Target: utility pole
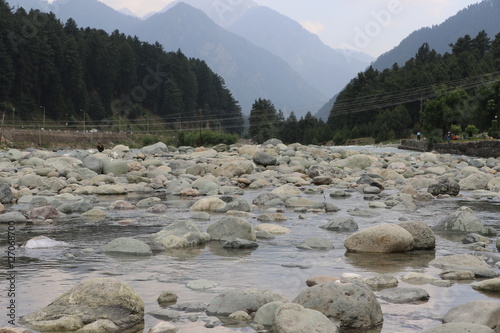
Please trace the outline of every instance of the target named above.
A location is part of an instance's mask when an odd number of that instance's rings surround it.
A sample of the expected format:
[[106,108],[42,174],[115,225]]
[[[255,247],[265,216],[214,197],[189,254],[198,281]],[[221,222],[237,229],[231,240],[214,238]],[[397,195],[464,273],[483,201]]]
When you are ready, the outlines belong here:
[[83,111],[83,131],[85,134],[86,130],[86,114],[85,110],[81,109],[80,110],[82,113]]
[[43,127],[45,130],[45,118],[46,108],[44,106],[40,106],[40,108],[43,108]]

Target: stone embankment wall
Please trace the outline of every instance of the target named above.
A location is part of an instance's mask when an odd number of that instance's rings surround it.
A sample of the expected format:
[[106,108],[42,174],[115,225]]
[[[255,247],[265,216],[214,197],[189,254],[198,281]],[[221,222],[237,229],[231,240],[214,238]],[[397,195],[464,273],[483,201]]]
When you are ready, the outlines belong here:
[[398,147],[399,149],[414,150],[423,152],[432,150],[439,153],[448,154],[465,155],[470,156],[487,158],[491,157],[496,158],[500,158],[500,140],[489,140],[479,141],[461,142],[437,143],[430,149],[428,141],[424,140],[420,141],[416,140],[402,140],[400,145]]

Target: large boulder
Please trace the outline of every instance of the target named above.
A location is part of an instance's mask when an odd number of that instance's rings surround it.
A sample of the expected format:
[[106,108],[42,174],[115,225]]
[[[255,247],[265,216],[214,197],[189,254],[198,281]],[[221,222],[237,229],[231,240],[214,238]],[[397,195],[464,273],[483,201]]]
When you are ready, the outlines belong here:
[[305,290],[298,295],[293,301],[307,308],[316,310],[322,313],[339,326],[346,329],[365,329],[373,327],[383,322],[383,316],[381,307],[374,294],[366,284],[355,281],[348,283],[342,283],[332,282],[316,285]]
[[423,250],[434,249],[436,244],[436,238],[434,233],[430,227],[424,222],[418,221],[411,222],[405,222],[398,224],[405,229],[413,236],[414,240],[414,245],[413,250]]
[[203,198],[196,201],[190,208],[191,211],[200,212],[209,211],[207,212],[214,211],[223,211],[226,206],[226,202],[216,197],[209,197],[207,198]]
[[394,288],[386,289],[380,292],[379,297],[391,303],[401,304],[404,303],[414,303],[423,301],[427,301],[430,297],[428,293],[425,289],[414,287],[408,288]]
[[208,227],[207,232],[210,236],[211,240],[218,241],[229,241],[238,238],[247,240],[256,241],[256,234],[255,229],[252,224],[247,221],[246,219],[238,217],[233,217],[225,217],[216,222],[212,224]]
[[210,236],[208,234],[200,232],[197,226],[191,221],[177,221],[166,227],[160,231],[151,235],[150,237],[152,241],[162,246],[167,249],[174,248],[183,248],[201,245],[210,240]]
[[275,333],[300,333],[304,332],[313,333],[334,333],[338,332],[338,327],[325,316],[325,315],[318,311],[306,308],[299,304],[289,303],[281,306],[276,310],[275,315],[273,328]]
[[103,164],[102,165],[102,172],[105,174],[111,173],[115,176],[123,175],[128,173],[128,165],[127,161],[119,159],[105,158],[101,160]]
[[368,228],[357,232],[348,237],[343,243],[349,252],[376,253],[394,253],[412,251],[414,244],[414,240],[412,235],[405,229],[395,224],[384,223],[379,225]]
[[494,279],[489,279],[477,282],[477,283],[471,285],[471,287],[475,290],[477,290],[487,292],[494,292],[496,293],[500,291],[500,278],[492,278]]
[[260,307],[268,303],[278,301],[288,303],[287,299],[280,295],[269,291],[250,288],[246,289],[232,289],[226,290],[213,298],[206,310],[207,314],[219,316],[227,316],[236,311],[256,312]]
[[436,258],[429,262],[429,265],[445,270],[467,270],[473,272],[475,275],[475,277],[496,277],[499,275],[494,270],[490,268],[489,264],[482,258],[473,255],[467,254],[458,254],[454,255],[444,256]]
[[465,304],[456,306],[452,308],[444,315],[443,320],[444,323],[455,323],[464,322],[466,323],[483,325],[494,329],[500,321],[500,302],[492,300],[475,300],[477,301],[472,301]]
[[113,240],[106,244],[103,249],[103,252],[113,254],[139,255],[148,255],[152,254],[152,250],[147,244],[141,241],[131,238],[125,237],[121,237]]
[[101,159],[93,155],[89,155],[83,158],[83,163],[82,165],[83,167],[93,171],[98,174],[104,173],[103,172],[103,163]]
[[276,165],[277,160],[275,156],[268,153],[262,152],[257,152],[253,157],[253,161],[255,164],[265,166]]
[[462,206],[455,212],[449,215],[444,218],[436,225],[432,229],[435,231],[441,231],[461,233],[470,233],[489,234],[496,235],[496,229],[490,227],[486,227],[469,207]]
[[168,148],[166,144],[162,142],[158,142],[152,145],[143,147],[141,150],[142,153],[146,155],[153,155],[157,154],[166,153],[168,152]]
[[144,304],[139,294],[129,286],[114,278],[98,278],[84,281],[77,285],[67,292],[57,298],[45,308],[31,313],[20,318],[19,323],[35,330],[44,332],[51,331],[73,331],[77,330],[99,332],[95,330],[96,325],[100,325],[105,318],[108,327],[113,328],[109,331],[121,331],[140,323],[144,316]]
[[489,180],[487,176],[481,173],[474,173],[459,181],[459,184],[462,190],[479,190],[486,189],[488,184]]
[[448,178],[443,178],[438,181],[438,183],[430,185],[428,188],[427,192],[435,196],[441,195],[445,195],[456,196],[459,194],[460,190],[460,186],[455,180]]
[[331,231],[356,231],[359,229],[358,225],[354,220],[352,217],[334,217],[330,222],[320,227],[324,229]]
[[357,168],[363,170],[371,166],[372,162],[369,156],[364,154],[356,154],[358,155],[349,156],[348,158],[340,160],[333,162],[334,165],[341,168],[349,168],[353,169]]

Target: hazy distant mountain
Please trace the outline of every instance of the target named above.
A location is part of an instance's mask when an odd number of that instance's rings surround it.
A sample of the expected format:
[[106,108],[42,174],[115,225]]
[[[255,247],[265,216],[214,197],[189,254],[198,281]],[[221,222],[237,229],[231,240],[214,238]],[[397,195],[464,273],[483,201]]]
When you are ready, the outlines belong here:
[[228,27],[228,30],[246,38],[254,44],[262,47],[283,59],[304,78],[306,82],[328,96],[336,94],[359,72],[365,70],[373,58],[366,58],[362,61],[354,55],[348,57],[339,50],[335,50],[323,43],[318,36],[308,31],[297,22],[267,7],[257,6],[247,10],[245,14]]
[[164,12],[181,2],[183,2],[193,7],[201,10],[208,15],[210,19],[225,29],[232,24],[245,14],[247,10],[259,6],[254,1],[250,0],[224,1],[218,0],[177,0],[167,6],[159,12]]
[[336,100],[337,100],[338,94],[337,94],[329,100],[324,106],[320,108],[314,116],[317,118],[324,120],[326,122],[328,119],[331,111],[334,105]]
[[427,43],[439,53],[444,53],[450,51],[449,43],[455,43],[457,39],[468,34],[473,38],[482,30],[485,30],[490,38],[493,38],[496,34],[500,32],[500,0],[486,0],[477,4],[471,5],[449,18],[441,24],[432,27],[423,28],[412,33],[406,38],[396,47],[390,51],[380,56],[373,64],[374,68],[381,70],[386,68],[390,68],[395,63],[402,65],[408,60],[414,56],[423,43]]
[[229,32],[213,22],[205,13],[184,3],[179,3],[167,11],[152,16],[142,23],[136,31],[136,35],[147,41],[159,41],[167,51],[181,49],[187,56],[204,59],[214,71],[223,77],[236,99],[240,101],[244,112],[248,113],[253,102],[259,98],[266,98],[271,100],[277,108],[285,111],[294,111],[300,115],[308,111],[318,109],[327,100],[326,96],[307,84],[297,72],[293,71],[289,65],[281,59],[262,48],[256,46],[244,38]]
[[131,10],[127,8],[123,8],[117,11],[121,12],[120,13],[130,16],[136,17],[136,14],[131,11]]
[[73,18],[80,27],[88,27],[102,29],[108,32],[111,32],[117,29],[127,34],[132,32],[137,24],[141,23],[140,19],[119,12],[99,1],[95,0],[69,0],[55,1],[51,3],[41,0],[6,0],[10,5],[22,7],[28,10],[31,8],[40,10],[46,12],[53,12],[63,23],[69,18]]

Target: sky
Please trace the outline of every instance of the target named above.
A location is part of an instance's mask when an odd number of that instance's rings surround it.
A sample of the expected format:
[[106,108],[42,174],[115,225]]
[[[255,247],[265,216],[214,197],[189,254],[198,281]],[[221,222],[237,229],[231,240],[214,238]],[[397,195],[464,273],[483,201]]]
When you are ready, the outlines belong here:
[[[319,0],[254,0],[257,4],[269,7],[301,23],[306,29],[318,35],[324,43],[334,48],[357,50],[376,57],[398,45],[401,41],[412,32],[421,28],[439,24],[469,5],[480,2],[479,0]],[[160,10],[175,0],[100,0],[108,5],[116,9],[128,8],[138,16],[143,16],[148,13]],[[242,0],[216,0],[217,3],[229,6],[237,6]]]

